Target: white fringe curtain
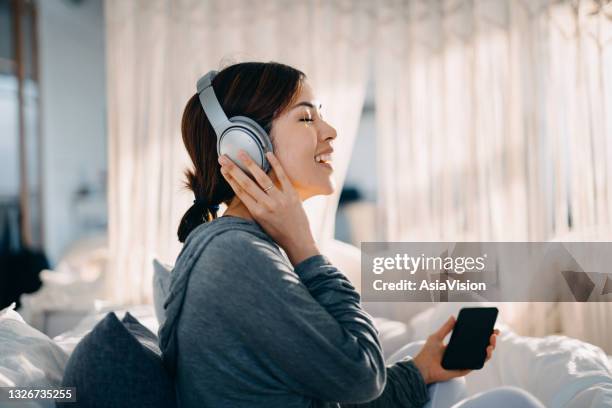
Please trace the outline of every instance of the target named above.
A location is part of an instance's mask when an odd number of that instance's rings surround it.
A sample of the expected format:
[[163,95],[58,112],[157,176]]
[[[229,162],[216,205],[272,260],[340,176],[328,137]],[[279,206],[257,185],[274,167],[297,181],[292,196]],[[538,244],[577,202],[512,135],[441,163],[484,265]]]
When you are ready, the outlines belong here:
[[181,188],[183,171],[188,164],[180,133],[180,118],[186,102],[195,92],[195,84],[200,75],[211,69],[246,60],[277,61],[293,65],[306,73],[324,105],[324,115],[339,131],[335,143],[337,192],[334,196],[313,198],[305,204],[317,241],[324,243],[334,237],[333,224],[338,197],[345,175],[364,100],[373,15],[369,1],[281,1],[263,0],[255,2],[243,0],[203,1],[179,0],[107,0],[105,5],[107,42],[109,165],[109,226],[111,262],[107,278],[109,297],[119,303],[139,303],[151,300],[152,256],[158,256],[165,262],[173,263],[181,247],[175,235],[180,218],[192,203],[193,195]]
[[[593,1],[496,0],[379,1],[376,48],[376,94],[380,212],[384,239],[392,241],[448,240],[507,241],[544,241],[575,231],[596,227],[601,231],[600,239],[611,238],[612,199],[612,2]],[[570,317],[571,304],[561,309],[552,304],[524,305],[509,305],[528,313],[516,313],[515,325],[530,335],[561,330],[560,321]],[[581,338],[589,337],[588,332],[601,332],[596,322],[579,312],[573,314],[595,323],[582,325]],[[605,303],[596,310],[607,310],[607,333],[611,332],[612,306]],[[604,341],[600,335],[597,342],[612,353],[612,340]]]
[[[610,239],[612,211],[612,11],[609,1],[483,0],[282,1],[106,0],[109,137],[109,224],[111,263],[107,278],[109,298],[121,303],[139,303],[151,300],[151,260],[154,255],[171,264],[181,248],[176,238],[177,222],[193,200],[191,194],[181,189],[183,170],[188,164],[179,132],[180,115],[200,73],[242,60],[274,60],[294,65],[307,73],[326,106],[326,115],[340,132],[336,142],[338,194],[342,186],[362,106],[370,51],[374,52],[376,97],[381,238],[388,240],[547,240],[592,227],[599,229],[599,239]],[[515,327],[527,335],[562,330],[612,350],[611,340],[604,340],[612,328],[596,328],[612,320],[609,303],[582,309],[576,304],[507,305]],[[337,195],[309,200],[306,207],[318,241],[332,240]],[[560,322],[580,320],[571,327]]]

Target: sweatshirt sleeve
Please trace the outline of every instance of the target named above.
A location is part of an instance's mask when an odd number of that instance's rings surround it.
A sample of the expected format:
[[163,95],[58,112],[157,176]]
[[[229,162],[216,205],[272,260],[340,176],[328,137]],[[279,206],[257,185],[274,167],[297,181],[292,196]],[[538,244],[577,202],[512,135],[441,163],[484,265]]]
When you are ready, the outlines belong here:
[[427,387],[418,369],[414,364],[411,359],[404,359],[387,368],[387,380],[385,388],[382,394],[373,401],[360,404],[341,404],[341,408],[421,408],[428,402],[429,398]]
[[[398,362],[386,369],[387,378],[383,393],[370,402],[354,404],[352,403],[340,404],[344,408],[421,408],[429,400],[427,387],[419,370],[410,358]],[[318,301],[323,301],[325,305],[326,288],[317,286],[318,276],[322,270],[334,270],[345,279],[331,264],[325,256],[317,255],[303,261],[295,267],[295,271],[300,277],[313,296]],[[357,307],[361,308],[358,302]]]
[[224,271],[214,283],[225,296],[221,312],[245,340],[262,362],[262,366],[294,392],[321,401],[356,403],[371,401],[384,391],[386,379],[386,369],[377,331],[371,318],[360,306],[360,296],[347,278],[322,255],[312,256],[292,268],[271,244],[257,241],[248,246],[243,244],[238,255],[235,246],[218,237],[209,244],[213,246],[218,269]]

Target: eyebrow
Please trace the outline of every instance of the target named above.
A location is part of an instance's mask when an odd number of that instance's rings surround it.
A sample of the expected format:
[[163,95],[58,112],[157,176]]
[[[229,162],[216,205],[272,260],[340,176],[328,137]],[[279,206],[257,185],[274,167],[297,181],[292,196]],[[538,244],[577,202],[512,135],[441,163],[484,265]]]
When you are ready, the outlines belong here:
[[289,109],[292,110],[301,106],[305,106],[314,109],[321,109],[322,105],[322,104],[319,103],[317,108],[313,103],[305,101],[298,103]]

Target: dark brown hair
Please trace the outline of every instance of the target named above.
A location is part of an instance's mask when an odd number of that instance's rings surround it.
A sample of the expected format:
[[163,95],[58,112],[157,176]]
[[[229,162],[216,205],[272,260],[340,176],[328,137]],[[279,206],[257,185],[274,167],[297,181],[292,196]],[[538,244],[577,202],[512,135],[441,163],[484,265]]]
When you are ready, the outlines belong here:
[[[245,62],[229,66],[220,71],[215,77],[212,82],[215,93],[228,118],[239,115],[253,119],[269,133],[274,119],[286,109],[298,92],[305,76],[301,71],[286,65],[278,63]],[[229,203],[235,194],[230,186],[221,174],[216,147],[217,137],[201,106],[198,94],[194,94],[188,101],[183,114],[181,126],[182,139],[193,164],[193,169],[186,170],[186,187],[194,192],[195,198],[194,203],[183,216],[178,229],[179,242],[184,242],[191,231],[200,225],[217,217],[215,206],[221,203]]]

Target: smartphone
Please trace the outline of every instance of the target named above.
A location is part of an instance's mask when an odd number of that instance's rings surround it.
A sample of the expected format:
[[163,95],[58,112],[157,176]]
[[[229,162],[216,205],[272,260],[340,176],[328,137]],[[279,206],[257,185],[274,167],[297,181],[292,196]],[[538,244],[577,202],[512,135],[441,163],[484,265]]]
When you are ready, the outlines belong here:
[[484,365],[486,358],[486,349],[489,344],[490,337],[493,333],[498,313],[498,309],[494,307],[475,307],[471,308],[461,308],[442,360],[442,367],[449,370],[462,369],[481,369]]

